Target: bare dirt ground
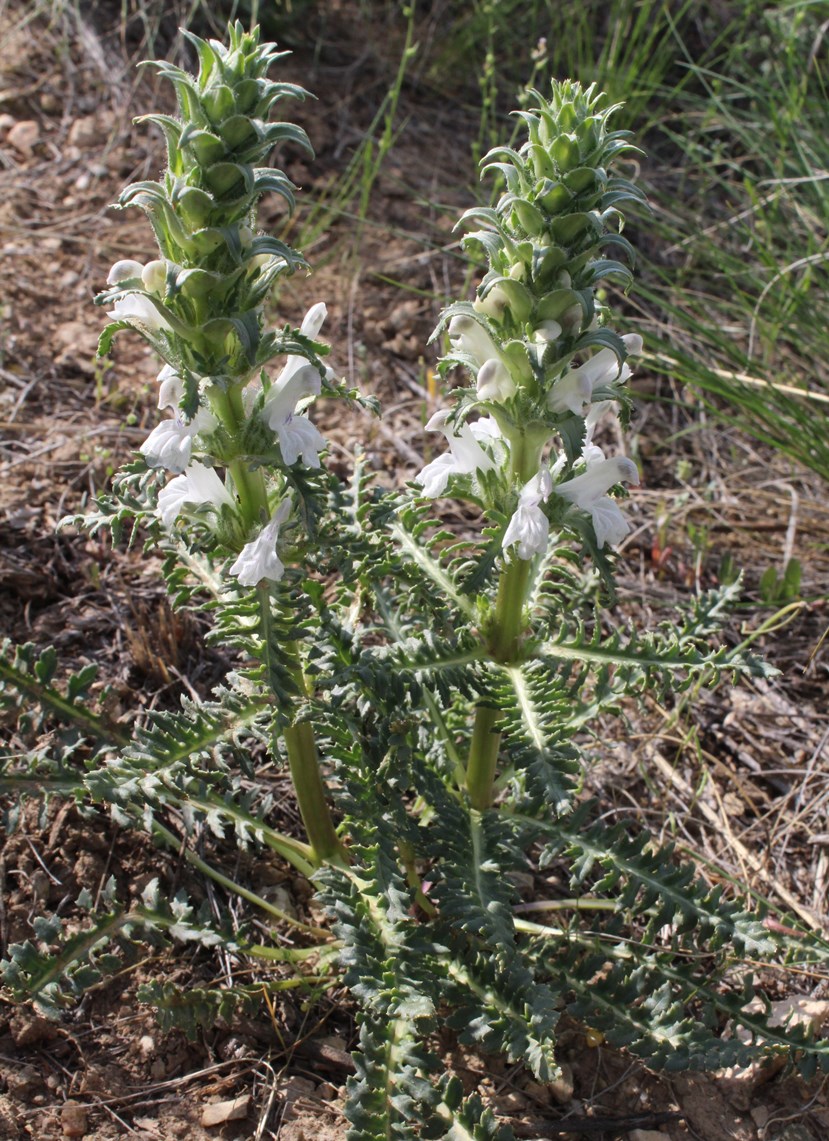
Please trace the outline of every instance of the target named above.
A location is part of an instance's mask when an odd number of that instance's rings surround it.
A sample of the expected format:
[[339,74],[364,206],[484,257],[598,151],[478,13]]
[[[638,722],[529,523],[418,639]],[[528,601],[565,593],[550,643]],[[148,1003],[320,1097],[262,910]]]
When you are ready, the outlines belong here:
[[[113,691],[111,715],[131,724],[145,710],[211,691],[227,664],[201,647],[199,618],[169,612],[153,561],[55,528],[62,515],[81,508],[146,435],[155,418],[151,385],[158,367],[136,339],[121,338],[111,362],[94,358],[102,315],[91,303],[113,261],[152,253],[144,216],[107,210],[125,182],[155,175],[160,165],[160,139],[130,121],[168,98],[146,73],[139,80],[132,65],[138,30],[104,9],[85,19],[28,22],[29,6],[21,0],[2,8],[7,26],[0,33],[0,328],[0,635],[58,649],[67,667],[94,662]],[[804,567],[798,608],[757,643],[781,674],[770,682],[702,693],[681,709],[643,708],[606,727],[612,744],[597,740],[590,782],[607,804],[711,860],[816,931],[829,924],[829,837],[825,824],[829,723],[826,710],[829,507],[819,480],[705,418],[690,432],[688,414],[653,398],[672,394],[640,367],[634,441],[644,480],[631,505],[636,527],[622,551],[620,608],[638,622],[662,621],[699,586],[714,584],[727,554],[746,572],[746,595],[725,636],[736,642],[774,613],[758,592],[761,575],[796,555]],[[203,953],[146,953],[53,1023],[24,1005],[0,1005],[0,1138],[170,1139],[342,1137],[341,1089],[351,1069],[352,1021],[348,1003],[336,991],[312,1002],[289,996],[189,1043],[178,1031],[164,1032],[134,994],[141,980],[163,976],[191,986],[213,982],[224,967]],[[397,122],[402,128],[374,189],[365,222],[340,216],[305,251],[316,270],[309,279],[291,280],[280,298],[280,319],[298,323],[308,304],[326,299],[333,364],[382,400],[384,421],[348,421],[322,408],[317,419],[344,466],[355,434],[365,439],[379,479],[404,480],[422,463],[422,425],[437,398],[427,376],[436,354],[425,346],[442,302],[464,289],[467,268],[451,230],[475,180],[469,149],[447,141],[475,128],[474,114],[437,96],[422,77],[406,86]],[[479,1088],[520,1136],[631,1137],[636,1141],[818,1141],[829,1136],[829,1098],[823,1088],[783,1074],[661,1076],[592,1040],[574,1024],[561,1034],[565,1080],[550,1089],[528,1081],[521,1068],[456,1055],[470,1088]],[[136,834],[67,803],[30,801],[15,832],[2,836],[2,947],[30,936],[32,917],[114,877],[125,900],[137,897],[152,875],[210,896],[189,870]],[[316,161],[286,151],[277,161],[304,191],[305,212],[332,194],[388,86],[388,60],[403,28],[372,29],[340,17],[331,4],[323,44],[301,44],[284,71],[319,97],[294,109],[317,147]],[[268,861],[251,858],[246,881],[308,914],[308,888]],[[775,997],[810,997],[826,1015],[822,979],[788,976],[770,980]],[[294,815],[286,786],[275,781],[284,828]],[[286,219],[266,204],[261,225],[281,229]],[[635,318],[646,336],[651,315]]]

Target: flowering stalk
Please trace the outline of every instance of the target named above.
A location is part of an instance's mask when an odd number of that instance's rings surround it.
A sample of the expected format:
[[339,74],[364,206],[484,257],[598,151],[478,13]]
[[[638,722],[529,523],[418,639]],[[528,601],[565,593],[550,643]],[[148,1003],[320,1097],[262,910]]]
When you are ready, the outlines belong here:
[[[158,406],[173,413],[151,432],[140,450],[148,468],[173,476],[159,487],[157,513],[163,529],[192,550],[223,561],[227,601],[253,590],[258,603],[259,645],[248,646],[266,665],[264,672],[280,708],[279,722],[309,842],[318,861],[341,860],[342,850],[328,808],[313,731],[298,711],[308,697],[299,643],[293,637],[275,647],[274,610],[285,606],[278,587],[286,573],[283,548],[301,562],[304,542],[297,500],[311,496],[306,471],[318,470],[325,442],[304,410],[325,385],[334,390],[317,354],[326,351],[316,340],[326,314],[325,305],[313,305],[299,331],[265,332],[263,305],[278,277],[305,265],[302,255],[271,235],[255,232],[257,205],[264,192],[275,192],[293,209],[293,186],[282,172],[263,165],[274,144],[288,140],[311,150],[304,130],[286,122],[268,122],[271,109],[284,97],[305,98],[303,88],[267,79],[268,68],[283,55],[238,24],[231,26],[228,47],[185,33],[198,52],[199,70],[195,77],[165,61],[154,64],[175,87],[181,116],[145,115],[165,132],[168,166],[161,181],[134,183],[123,192],[119,206],[139,205],[149,217],[159,246],[159,257],[146,264],[126,259],[114,264],[99,302],[110,305],[111,323],[100,338],[103,352],[118,331],[132,328],[149,342],[165,363],[159,375]],[[287,360],[274,378],[266,366],[287,352]]]
[[[330,380],[317,357],[325,306],[312,306],[298,331],[265,332],[261,306],[273,280],[303,263],[299,254],[254,228],[257,195],[269,187],[292,199],[285,175],[256,165],[278,137],[305,139],[296,128],[266,122],[277,97],[302,91],[266,80],[274,51],[235,25],[227,48],[193,38],[201,62],[197,78],[161,64],[178,89],[181,121],[156,116],[167,137],[169,163],[163,181],[129,187],[122,200],[147,210],[159,240],[160,258],[113,266],[104,347],[119,329],[135,328],[163,357],[157,404],[167,414],[85,524],[93,531],[139,517],[167,556],[164,574],[179,604],[212,588],[213,640],[240,653],[241,663],[209,697],[147,714],[132,741],[84,708],[95,676],[87,666],[57,690],[54,654],[0,650],[0,702],[22,713],[21,742],[39,725],[20,778],[28,791],[34,773],[79,801],[111,807],[118,820],[178,846],[181,830],[263,844],[314,878],[337,938],[342,981],[358,1000],[359,1046],[345,1101],[351,1141],[386,1141],[393,1136],[499,1138],[494,1121],[429,1048],[440,1025],[458,1032],[459,1041],[525,1064],[537,1082],[554,1077],[556,1021],[564,1011],[656,1064],[729,1066],[784,1041],[755,1012],[742,1020],[755,1044],[716,1034],[726,1015],[736,1021],[753,983],[728,996],[735,958],[765,961],[774,948],[766,926],[627,825],[590,819],[592,808],[577,798],[583,766],[572,735],[587,715],[658,685],[709,685],[725,674],[764,672],[748,659],[707,645],[713,622],[734,588],[700,599],[694,613],[669,631],[588,631],[580,619],[584,584],[568,570],[574,537],[606,574],[605,549],[628,531],[616,498],[620,484],[638,482],[636,468],[625,456],[605,456],[595,437],[602,417],[624,405],[627,358],[642,350],[639,337],[614,333],[595,291],[606,277],[627,284],[631,272],[602,253],[621,238],[618,206],[642,196],[607,168],[629,145],[624,134],[609,132],[599,96],[565,82],[523,116],[530,139],[519,149],[494,151],[486,164],[502,171],[507,188],[495,209],[470,212],[490,265],[475,301],[448,309],[449,363],[470,367],[475,383],[427,424],[449,447],[416,477],[425,497],[453,495],[474,501],[489,523],[481,544],[453,543],[428,519],[428,503],[377,490],[360,462],[346,485],[319,470],[324,441],[306,411]],[[125,924],[263,959],[286,960],[283,950],[249,945],[239,921],[211,923],[179,893],[170,901],[153,882],[141,908],[120,914],[106,887],[103,911],[83,933],[51,916],[0,965],[3,984],[46,992],[60,973],[82,989],[94,975],[74,968],[105,939],[135,941]],[[606,898],[612,921],[604,933],[595,910],[583,928],[576,908],[563,932],[516,920],[515,876],[537,858],[540,867],[567,862],[576,894]],[[262,748],[285,751],[310,845],[281,836],[268,825],[269,794],[249,762]],[[191,1033],[262,991],[258,977],[251,986],[200,991],[195,1006],[166,983],[142,991]],[[191,865],[272,919],[285,921],[283,910],[225,873],[184,844]],[[348,844],[347,859],[331,817],[317,748],[323,740]],[[40,718],[46,711],[71,725],[54,758],[44,758]],[[829,1049],[786,1031],[797,1057],[829,1069]],[[500,754],[511,777],[497,806],[492,799]],[[477,703],[466,768],[462,759],[470,703]],[[808,948],[815,968],[826,961],[823,946]],[[618,938],[626,920],[642,938]],[[66,995],[51,994],[56,1014]]]
[[[608,172],[615,157],[632,149],[627,132],[607,130],[614,107],[602,107],[603,96],[569,81],[554,85],[550,101],[534,91],[535,108],[520,113],[529,136],[520,149],[498,148],[485,157],[483,171],[499,171],[507,186],[495,208],[473,208],[463,217],[482,226],[463,240],[484,250],[489,265],[474,301],[451,305],[440,325],[448,324],[450,351],[443,365],[465,365],[474,376],[475,386],[461,390],[455,410],[433,416],[449,439],[450,453],[438,458],[416,477],[426,495],[451,493],[475,501],[499,527],[502,565],[495,601],[483,624],[484,642],[494,663],[511,666],[528,653],[526,604],[537,566],[548,550],[551,531],[577,536],[604,569],[603,547],[621,540],[629,528],[610,491],[622,483],[639,483],[635,464],[623,457],[606,458],[592,438],[600,416],[625,405],[624,383],[631,373],[626,359],[642,351],[641,337],[613,332],[596,290],[607,279],[626,286],[633,280],[629,267],[604,255],[608,245],[633,253],[621,230],[620,204],[644,200],[629,180]],[[467,768],[466,787],[474,808],[490,807],[500,742],[499,711],[485,700],[477,707]],[[481,439],[477,456],[458,440]]]

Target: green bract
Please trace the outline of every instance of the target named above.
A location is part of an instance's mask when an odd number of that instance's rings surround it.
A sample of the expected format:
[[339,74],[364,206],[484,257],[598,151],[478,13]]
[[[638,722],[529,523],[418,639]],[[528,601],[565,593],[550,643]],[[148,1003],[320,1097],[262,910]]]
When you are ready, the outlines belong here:
[[[268,68],[286,55],[270,44],[260,44],[258,30],[246,34],[238,22],[230,28],[230,46],[184,33],[198,52],[199,70],[195,77],[167,62],[152,63],[175,87],[181,118],[149,114],[138,121],[155,123],[165,132],[168,167],[161,181],[136,182],[123,190],[119,206],[139,206],[149,216],[159,247],[160,259],[140,277],[120,281],[99,299],[103,305],[139,293],[171,329],[141,324],[126,310],[125,321],[136,326],[172,366],[212,376],[216,384],[225,385],[224,375],[237,376],[265,364],[287,346],[271,334],[263,336],[261,307],[278,277],[306,264],[302,255],[272,235],[254,232],[257,201],[268,191],[282,196],[290,212],[295,204],[293,185],[283,172],[263,165],[274,146],[287,140],[313,153],[305,131],[292,123],[268,121],[276,104],[286,97],[304,99],[307,92],[297,85],[268,79]],[[101,347],[105,349],[120,322],[105,331]]]

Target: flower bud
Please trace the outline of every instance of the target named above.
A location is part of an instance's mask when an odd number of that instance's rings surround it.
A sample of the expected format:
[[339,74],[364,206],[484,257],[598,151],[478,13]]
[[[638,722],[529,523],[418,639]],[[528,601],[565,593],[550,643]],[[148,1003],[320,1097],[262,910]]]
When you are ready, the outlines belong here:
[[483,297],[476,298],[473,304],[476,310],[498,322],[502,321],[505,309],[508,307],[509,301],[507,294],[500,285],[496,285]]
[[448,327],[448,334],[454,350],[467,355],[481,368],[487,361],[499,355],[497,346],[488,332],[474,319],[464,314],[458,314],[452,318]]
[[492,358],[484,363],[479,370],[477,376],[477,395],[482,400],[502,402],[513,396],[516,390],[516,385],[503,362],[497,358]]
[[167,276],[167,262],[162,259],[157,259],[149,262],[144,267],[141,275],[142,281],[147,291],[155,294],[162,295],[166,292]]
[[562,327],[557,321],[550,319],[542,321],[536,328],[532,337],[538,344],[553,343],[561,337],[562,333]]
[[144,268],[143,264],[134,260],[119,260],[111,267],[107,279],[107,285],[116,285],[126,281],[141,278]]

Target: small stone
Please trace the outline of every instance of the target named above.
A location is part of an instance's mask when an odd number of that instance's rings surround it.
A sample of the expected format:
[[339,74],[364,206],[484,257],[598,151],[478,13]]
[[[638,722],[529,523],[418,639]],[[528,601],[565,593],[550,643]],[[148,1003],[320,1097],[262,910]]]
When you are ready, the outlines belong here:
[[34,1066],[25,1065],[17,1069],[10,1069],[6,1075],[6,1086],[9,1096],[19,1101],[24,1102],[31,1100],[36,1090],[43,1089],[43,1079],[40,1073]]
[[314,1097],[316,1090],[315,1083],[307,1079],[297,1076],[291,1076],[285,1082],[281,1091],[284,1101],[283,1120],[288,1121],[297,1114],[296,1103],[303,1098]]
[[251,1095],[244,1095],[231,1100],[209,1104],[204,1108],[201,1119],[202,1127],[211,1127],[231,1121],[244,1119],[247,1115],[251,1099]]
[[524,1093],[533,1100],[541,1104],[549,1103],[550,1097],[550,1090],[547,1084],[537,1081],[532,1080],[525,1082],[522,1086]]
[[330,1082],[322,1082],[317,1088],[316,1095],[320,1100],[329,1101],[334,1100],[337,1096],[337,1090]]
[[574,1091],[574,1077],[572,1068],[568,1063],[564,1062],[559,1065],[560,1075],[552,1080],[548,1085],[549,1091],[552,1098],[560,1104],[566,1104],[572,1099]]
[[81,149],[91,149],[106,141],[108,130],[104,129],[95,115],[90,115],[75,120],[68,133],[68,143],[72,146]]
[[58,1031],[56,1024],[39,1015],[33,1015],[21,1010],[15,1013],[10,1020],[10,1032],[17,1047],[29,1048],[51,1040],[58,1036]]
[[40,126],[35,120],[20,120],[7,133],[7,142],[25,158],[31,158],[35,146],[38,142],[40,137]]
[[155,1052],[155,1043],[153,1038],[148,1035],[144,1035],[139,1039],[138,1046],[138,1050],[142,1057],[146,1059],[150,1058]]
[[750,1115],[758,1129],[762,1131],[768,1122],[770,1116],[770,1112],[768,1108],[764,1106],[757,1106],[750,1109]]
[[516,1089],[505,1091],[499,1095],[498,1104],[499,1112],[505,1117],[510,1119],[522,1116],[528,1112],[528,1102],[526,1097]]
[[283,884],[273,884],[264,888],[262,892],[263,896],[290,917],[296,919],[300,917],[296,906],[296,901],[290,892]]
[[0,139],[5,139],[12,127],[14,127],[16,121],[12,115],[8,113],[0,114]]
[[53,92],[45,91],[40,94],[39,101],[40,106],[43,111],[48,114],[54,114],[60,110],[61,102]]
[[76,1138],[85,1136],[88,1130],[88,1115],[86,1107],[73,1099],[68,1099],[61,1108],[61,1124],[63,1135],[67,1137]]
[[662,1131],[645,1129],[635,1129],[629,1135],[630,1141],[671,1141],[670,1136]]

